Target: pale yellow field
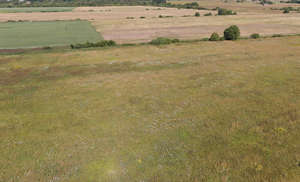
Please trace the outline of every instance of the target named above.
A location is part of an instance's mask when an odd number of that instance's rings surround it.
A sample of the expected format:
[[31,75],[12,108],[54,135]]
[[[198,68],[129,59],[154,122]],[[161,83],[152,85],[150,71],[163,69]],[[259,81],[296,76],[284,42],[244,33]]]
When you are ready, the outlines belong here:
[[[198,39],[210,36],[214,32],[222,33],[226,27],[234,24],[240,27],[242,36],[248,36],[253,33],[260,33],[261,35],[284,34],[291,34],[300,33],[300,13],[293,12],[289,14],[284,14],[278,10],[271,10],[271,8],[277,8],[289,6],[297,7],[297,5],[291,4],[281,4],[267,5],[263,6],[255,3],[236,3],[232,2],[226,3],[219,1],[197,1],[201,7],[210,8],[220,7],[230,9],[237,11],[238,15],[230,16],[214,16],[204,17],[205,13],[211,12],[215,15],[216,11],[167,8],[163,8],[144,6],[86,7],[75,8],[73,12],[35,13],[10,13],[1,15],[0,21],[4,22],[10,20],[48,21],[51,20],[68,20],[81,19],[91,21],[97,31],[101,33],[106,40],[114,40],[119,43],[127,43],[146,42],[158,37],[166,37],[184,39]],[[184,3],[193,1],[172,1],[172,3]],[[199,12],[202,17],[194,17],[195,12]],[[159,15],[172,16],[168,18],[158,18]]]

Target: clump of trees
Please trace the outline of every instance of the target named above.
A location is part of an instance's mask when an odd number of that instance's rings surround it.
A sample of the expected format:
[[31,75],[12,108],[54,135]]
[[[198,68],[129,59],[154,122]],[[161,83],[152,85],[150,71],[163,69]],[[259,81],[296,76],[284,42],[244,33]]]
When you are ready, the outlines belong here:
[[150,42],[150,44],[155,45],[159,45],[168,44],[175,43],[179,42],[179,39],[171,39],[163,37],[159,37],[155,39]]
[[279,1],[282,3],[293,3],[300,4],[300,0],[292,0],[288,1]]
[[253,39],[257,39],[261,37],[260,36],[258,33],[254,33],[253,35],[252,33],[250,37]]
[[229,10],[222,8],[218,8],[218,15],[237,15],[237,13],[231,10]]
[[196,17],[200,17],[200,13],[198,12],[196,12],[195,15]]
[[227,40],[237,40],[240,36],[240,30],[238,26],[234,25],[230,26],[229,28],[225,29],[224,34],[224,39]]
[[109,47],[114,46],[117,44],[112,40],[102,40],[104,41],[100,41],[95,43],[88,42],[84,43],[72,44],[69,46],[73,49],[87,48],[94,47]]
[[209,10],[206,8],[202,7],[201,8],[197,2],[196,2],[181,4],[166,3],[162,3],[158,4],[155,2],[152,3],[155,4],[156,4],[163,7],[171,7],[181,9],[190,9],[205,10]]

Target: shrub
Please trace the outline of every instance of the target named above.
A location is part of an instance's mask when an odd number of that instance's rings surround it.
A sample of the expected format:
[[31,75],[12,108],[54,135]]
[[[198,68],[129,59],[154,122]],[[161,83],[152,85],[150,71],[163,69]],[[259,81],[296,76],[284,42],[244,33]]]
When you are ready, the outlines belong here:
[[279,34],[273,34],[272,37],[283,37],[283,35]]
[[157,17],[162,18],[170,18],[174,16],[166,16],[160,15]]
[[215,32],[213,34],[212,32],[211,38],[210,36],[209,41],[219,41],[220,39],[219,35]]
[[107,47],[114,46],[117,44],[112,40],[104,40],[99,42],[93,43],[88,42],[84,43],[72,44],[69,46],[73,49],[87,48],[92,47]]
[[282,12],[285,14],[290,13],[290,10],[288,9],[286,9]]
[[200,13],[198,12],[196,12],[195,15],[196,17],[200,17]]
[[150,42],[150,44],[154,45],[158,45],[167,44],[176,43],[180,41],[177,39],[172,39],[161,37],[159,37],[155,39]]
[[230,26],[229,28],[225,29],[224,34],[225,41],[226,40],[237,40],[239,38],[240,34],[240,28],[239,30],[238,26],[234,25]]
[[257,33],[254,33],[253,35],[252,33],[250,37],[253,39],[257,39],[261,36]]
[[224,8],[218,8],[218,15],[235,15],[238,13],[231,11],[233,10],[222,9]]
[[212,16],[212,13],[211,12],[209,13],[204,14],[204,16]]
[[126,17],[126,19],[134,19],[134,17]]
[[147,17],[142,16],[139,18],[144,19]]

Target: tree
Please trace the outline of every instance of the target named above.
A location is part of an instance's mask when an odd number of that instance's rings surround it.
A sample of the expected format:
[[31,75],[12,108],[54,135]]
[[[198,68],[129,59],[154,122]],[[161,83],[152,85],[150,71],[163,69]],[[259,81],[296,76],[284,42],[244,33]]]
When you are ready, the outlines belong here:
[[167,1],[165,0],[152,0],[152,4],[166,4]]
[[239,38],[240,34],[240,28],[239,30],[238,26],[234,25],[230,26],[229,28],[225,29],[224,34],[225,41],[226,40],[237,40]]

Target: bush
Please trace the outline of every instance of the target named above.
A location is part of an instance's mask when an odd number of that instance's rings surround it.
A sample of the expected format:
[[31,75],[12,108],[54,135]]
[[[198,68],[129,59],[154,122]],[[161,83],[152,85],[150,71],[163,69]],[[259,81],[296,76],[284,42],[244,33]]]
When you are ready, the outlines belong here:
[[167,16],[159,15],[158,18],[170,18],[174,16]]
[[283,35],[279,34],[273,34],[272,37],[283,37]]
[[144,19],[147,17],[142,16],[139,18]]
[[204,14],[204,16],[212,16],[212,13],[211,12],[209,13]]
[[231,11],[233,10],[222,9],[224,8],[218,8],[218,15],[235,15],[238,13]]
[[220,39],[219,35],[215,32],[213,34],[212,32],[211,38],[210,36],[209,41],[219,41]]
[[225,29],[224,34],[225,41],[226,40],[237,40],[239,38],[240,34],[240,28],[239,30],[238,26],[234,25],[230,26],[229,28]]
[[99,42],[93,43],[88,42],[84,43],[74,44],[75,45],[71,44],[70,47],[73,49],[87,48],[92,47],[107,47],[114,46],[117,44],[112,40],[104,40]]
[[172,39],[161,37],[159,37],[155,39],[150,42],[150,44],[154,45],[158,45],[167,44],[176,43],[180,41],[177,39]]
[[286,9],[282,12],[285,14],[290,13],[290,10],[288,9]]
[[261,36],[257,33],[254,33],[253,35],[252,33],[250,37],[253,39],[257,39]]
[[195,15],[196,17],[200,17],[200,13],[198,12],[196,12]]

